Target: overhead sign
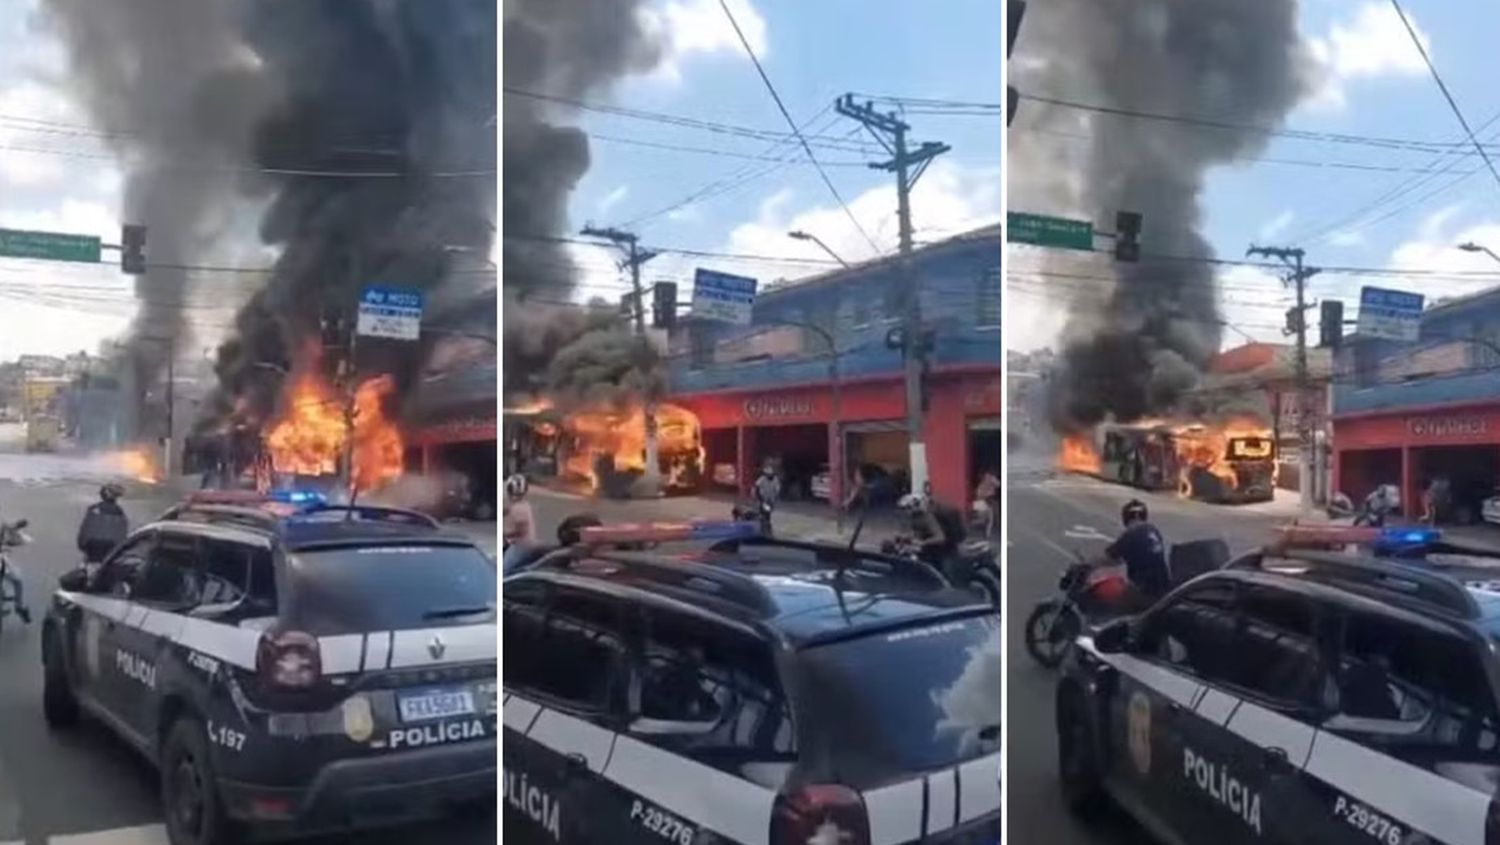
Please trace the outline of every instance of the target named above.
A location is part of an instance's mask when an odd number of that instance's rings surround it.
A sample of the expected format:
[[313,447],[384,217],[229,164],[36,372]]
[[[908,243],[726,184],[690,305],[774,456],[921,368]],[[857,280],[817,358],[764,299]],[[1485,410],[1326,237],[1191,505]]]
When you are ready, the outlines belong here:
[[1360,307],[1357,330],[1360,335],[1397,341],[1413,342],[1419,339],[1421,318],[1425,297],[1421,294],[1366,286],[1361,288]]
[[99,263],[101,259],[101,240],[97,237],[38,231],[0,229],[0,256],[91,263]]
[[423,310],[423,297],[421,292],[409,289],[375,286],[369,286],[362,292],[359,304],[356,328],[357,335],[400,340],[417,340],[420,335],[420,326]]
[[1092,251],[1094,235],[1092,222],[1018,212],[1007,212],[1007,242],[1081,250]]
[[692,315],[697,318],[722,321],[742,325],[750,325],[757,284],[756,279],[700,269],[695,272],[692,302]]

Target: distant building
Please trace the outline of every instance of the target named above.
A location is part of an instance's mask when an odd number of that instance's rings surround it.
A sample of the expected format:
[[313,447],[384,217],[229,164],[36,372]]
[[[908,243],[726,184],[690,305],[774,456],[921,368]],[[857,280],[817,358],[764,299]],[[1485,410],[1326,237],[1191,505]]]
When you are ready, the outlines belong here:
[[1335,452],[1335,485],[1356,500],[1383,483],[1399,483],[1407,516],[1421,515],[1421,493],[1434,478],[1447,477],[1453,492],[1456,518],[1477,519],[1480,503],[1500,488],[1500,393],[1495,379],[1500,368],[1500,291],[1499,287],[1432,305],[1422,316],[1418,342],[1402,343],[1354,335],[1346,338],[1338,357],[1333,394],[1333,439]]
[[[763,459],[779,460],[794,492],[810,493],[813,478],[826,472],[830,498],[839,501],[853,466],[876,465],[895,478],[910,478],[902,352],[890,343],[902,320],[903,279],[894,256],[760,291],[749,327],[685,318],[671,337],[670,401],[695,411],[702,425],[709,477],[732,480],[742,491]],[[1002,234],[998,224],[917,249],[909,259],[931,345],[923,428],[931,484],[936,497],[955,504],[967,503],[981,472],[1000,469],[1003,447],[1001,435],[1001,278]],[[833,361],[822,333],[806,324],[830,333],[837,353]],[[835,363],[841,390],[835,392],[832,377]]]

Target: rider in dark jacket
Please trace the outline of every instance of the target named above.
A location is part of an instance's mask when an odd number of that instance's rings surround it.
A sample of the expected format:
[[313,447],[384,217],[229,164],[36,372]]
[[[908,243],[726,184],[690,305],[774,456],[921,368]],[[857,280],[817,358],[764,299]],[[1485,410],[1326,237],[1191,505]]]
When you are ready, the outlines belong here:
[[1106,550],[1107,557],[1124,563],[1128,580],[1148,598],[1153,600],[1166,594],[1170,588],[1170,574],[1165,541],[1161,533],[1150,521],[1146,505],[1138,500],[1131,500],[1122,507],[1121,516],[1124,530]]
[[89,507],[80,525],[77,538],[77,547],[82,552],[86,563],[100,563],[120,543],[125,539],[128,533],[128,518],[117,502],[124,490],[117,484],[111,483],[100,488],[100,501]]

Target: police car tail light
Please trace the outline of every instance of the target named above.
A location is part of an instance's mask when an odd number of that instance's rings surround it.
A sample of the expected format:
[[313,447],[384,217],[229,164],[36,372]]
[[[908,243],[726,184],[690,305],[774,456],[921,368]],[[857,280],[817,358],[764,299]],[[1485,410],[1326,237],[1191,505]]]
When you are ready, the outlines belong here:
[[802,787],[791,793],[778,796],[773,810],[770,842],[774,845],[870,845],[869,821],[862,799],[856,791],[841,785],[814,784]]
[[321,656],[317,639],[308,634],[297,632],[283,632],[264,636],[261,641],[257,661],[258,670],[262,678],[272,686],[294,689],[305,689],[313,686],[321,679]]

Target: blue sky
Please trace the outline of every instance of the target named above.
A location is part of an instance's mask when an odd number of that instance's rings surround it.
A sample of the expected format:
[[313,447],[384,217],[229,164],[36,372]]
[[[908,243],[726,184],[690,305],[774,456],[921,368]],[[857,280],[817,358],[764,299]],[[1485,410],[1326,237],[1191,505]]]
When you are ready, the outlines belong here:
[[[631,225],[648,245],[826,261],[817,246],[788,238],[787,230],[800,229],[813,233],[849,262],[874,254],[800,153],[787,165],[641,147],[596,136],[754,155],[786,156],[792,147],[621,117],[585,113],[578,122],[592,134],[593,166],[572,197],[572,224]],[[953,0],[941,4],[881,3],[878,15],[868,1],[736,0],[730,5],[792,117],[814,134],[870,140],[830,107],[843,92],[991,103],[1003,102],[1002,5],[991,0]],[[715,0],[665,0],[650,7],[671,46],[664,66],[650,75],[625,80],[613,93],[613,105],[782,132],[787,126]],[[1000,218],[1002,118],[996,114],[980,117],[910,115],[913,141],[941,140],[954,148],[933,166],[915,191],[913,215],[917,241],[935,240]],[[884,157],[882,152],[816,150],[829,176],[882,253],[895,249],[896,237],[894,177],[861,165]],[[696,259],[667,254],[646,266],[645,279],[690,282],[692,267],[703,266],[755,276],[765,282],[822,270],[820,264]],[[611,295],[621,285],[604,252],[580,246],[574,252],[590,274],[585,293]],[[710,184],[769,165],[771,171],[726,193],[648,218]]]
[[[1252,161],[1214,171],[1203,199],[1207,234],[1221,257],[1239,259],[1250,242],[1302,246],[1311,265],[1416,270],[1425,275],[1395,276],[1325,273],[1309,283],[1313,297],[1341,297],[1352,307],[1362,284],[1418,290],[1433,299],[1465,293],[1500,282],[1500,276],[1479,279],[1462,273],[1500,271],[1493,258],[1456,250],[1455,244],[1472,239],[1500,251],[1500,180],[1491,175],[1471,148],[1454,155],[1377,146],[1277,138]],[[1302,37],[1317,66],[1312,93],[1287,117],[1285,129],[1443,143],[1463,140],[1463,132],[1387,0],[1312,0],[1302,3],[1299,18]],[[1500,31],[1500,7],[1484,4],[1407,0],[1402,5],[1427,44],[1430,56],[1472,127],[1486,140],[1500,142],[1500,92],[1494,85],[1494,51]],[[1258,339],[1279,341],[1282,313],[1290,301],[1272,276],[1255,268],[1235,268],[1219,274],[1227,320]],[[1060,311],[1035,294],[1011,295],[1010,346],[1027,349],[1051,343],[1061,323]],[[1024,211],[1030,198],[1013,182],[1010,208]],[[1134,131],[1203,131],[1145,122]],[[1226,346],[1244,342],[1242,334],[1226,331]],[[1013,267],[1037,258],[1016,252]],[[1442,174],[1412,172],[1447,168]],[[1203,115],[1233,121],[1234,115]],[[1072,92],[1075,99],[1086,99],[1086,92]],[[1015,126],[1028,126],[1022,115]]]

